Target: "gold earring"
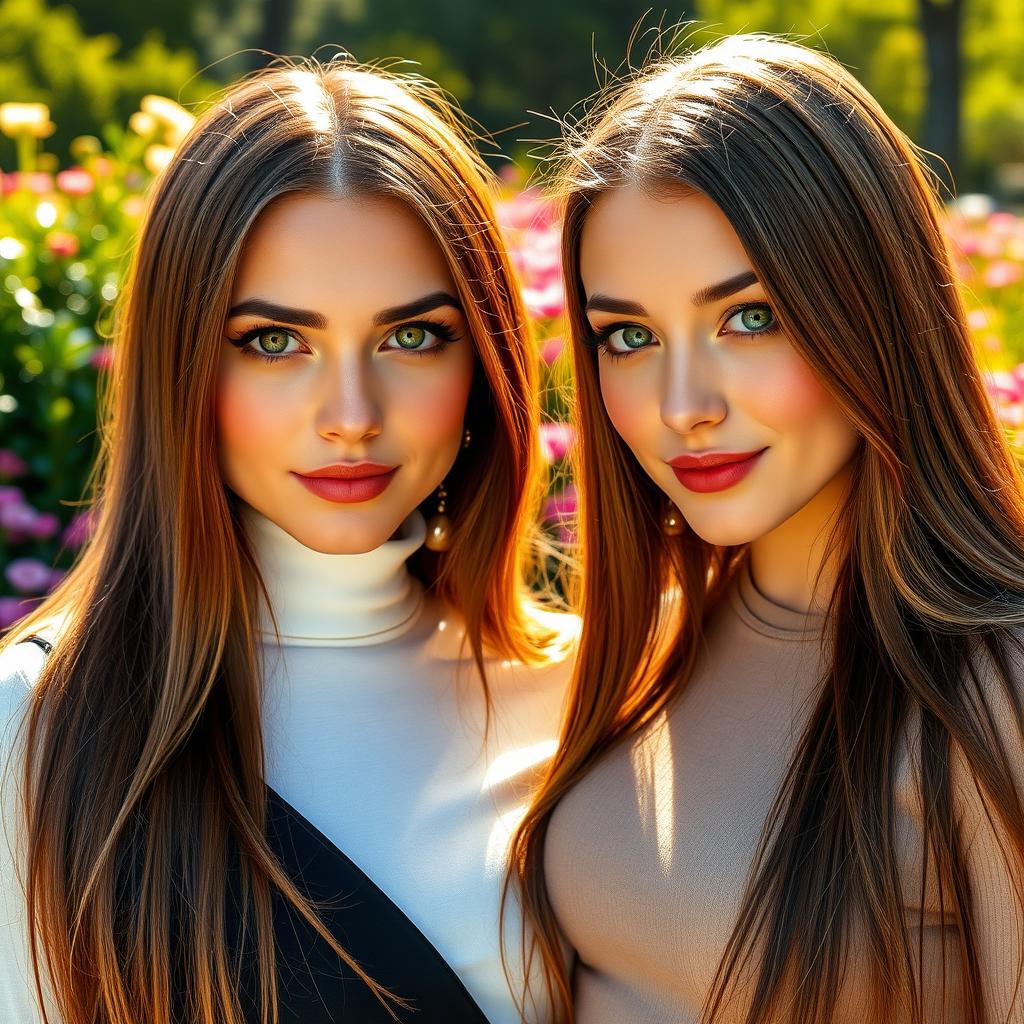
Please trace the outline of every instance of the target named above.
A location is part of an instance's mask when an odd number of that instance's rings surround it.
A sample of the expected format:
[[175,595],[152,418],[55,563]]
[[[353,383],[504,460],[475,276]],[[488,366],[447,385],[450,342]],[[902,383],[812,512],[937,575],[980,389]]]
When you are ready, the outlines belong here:
[[443,481],[437,492],[438,501],[437,512],[427,523],[427,533],[425,545],[429,550],[440,552],[447,551],[450,542],[451,522],[446,512],[446,502],[447,494]]
[[462,448],[466,449],[470,446],[471,438],[471,432],[469,428],[466,428],[464,432],[463,439]]
[[662,529],[664,534],[668,536],[678,536],[683,532],[684,526],[684,521],[678,509],[673,503],[669,502],[662,516]]

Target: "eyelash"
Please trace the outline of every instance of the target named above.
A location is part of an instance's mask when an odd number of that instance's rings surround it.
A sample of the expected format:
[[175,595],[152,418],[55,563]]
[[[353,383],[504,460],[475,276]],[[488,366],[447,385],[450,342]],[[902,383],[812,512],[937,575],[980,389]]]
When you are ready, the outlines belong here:
[[[417,356],[438,355],[451,344],[461,340],[461,336],[451,327],[441,322],[425,320],[402,322],[389,333],[388,338],[402,328],[418,327],[436,336],[439,343],[427,349],[387,349]],[[273,331],[284,333],[295,340],[299,340],[294,332],[280,325],[267,323],[251,328],[240,335],[228,338],[229,342],[236,347],[243,356],[256,358],[268,363],[281,361],[298,353],[282,353],[275,355],[261,352],[249,346],[250,342],[260,335]]]
[[[646,345],[632,351],[619,352],[608,348],[607,341],[615,332],[631,326],[643,326],[630,322],[616,322],[586,336],[581,340],[586,347],[596,349],[612,360],[627,358],[652,346]],[[749,302],[735,305],[726,311],[722,319],[723,325],[735,316],[750,308],[771,307],[767,302]],[[777,320],[773,320],[772,325],[759,331],[745,332],[728,331],[726,335],[761,336],[777,333],[780,328]]]

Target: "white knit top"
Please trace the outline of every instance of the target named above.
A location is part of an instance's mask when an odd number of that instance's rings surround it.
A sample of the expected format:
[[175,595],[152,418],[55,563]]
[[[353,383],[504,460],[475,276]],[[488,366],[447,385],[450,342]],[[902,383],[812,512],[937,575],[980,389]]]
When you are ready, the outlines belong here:
[[[330,839],[396,903],[447,960],[492,1024],[511,1024],[519,1020],[499,957],[498,907],[508,836],[523,809],[533,775],[553,751],[569,662],[566,657],[542,669],[491,658],[486,663],[494,713],[485,738],[485,694],[474,669],[461,622],[408,572],[405,561],[425,540],[425,524],[416,511],[392,540],[363,555],[332,555],[310,550],[262,515],[246,507],[244,521],[270,594],[281,637],[277,644],[268,614],[264,613],[264,736],[268,784]],[[25,967],[24,908],[6,843],[0,843],[0,1021],[35,1023],[34,997]],[[12,751],[12,736],[46,655],[33,643],[11,646],[0,659],[0,755]],[[551,615],[550,622],[570,636],[573,624]],[[10,785],[3,806],[11,822]],[[510,950],[518,948],[517,931],[510,931]]]

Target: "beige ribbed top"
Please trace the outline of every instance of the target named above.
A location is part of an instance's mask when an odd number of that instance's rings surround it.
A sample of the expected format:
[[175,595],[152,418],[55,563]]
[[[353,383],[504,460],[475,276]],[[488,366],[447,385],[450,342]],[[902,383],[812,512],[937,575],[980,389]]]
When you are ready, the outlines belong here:
[[[685,691],[657,723],[633,741],[615,748],[564,798],[551,819],[544,866],[554,910],[577,959],[574,973],[578,1024],[696,1024],[733,927],[762,830],[813,703],[820,670],[822,619],[778,606],[761,594],[744,568],[708,630],[706,651]],[[1024,1022],[1024,994],[1013,1001],[1024,923],[1011,898],[1011,884],[981,802],[971,784],[956,784],[973,885],[982,965],[992,1021]],[[910,756],[902,757],[897,782],[899,852],[913,949],[921,904],[922,820]],[[923,954],[928,989],[925,1018],[929,1024],[960,1024],[960,987],[947,982],[948,1010],[940,1011],[942,979],[940,932],[944,925],[935,892],[926,888]],[[863,1024],[870,1017],[869,976],[856,952],[847,966],[837,1024]],[[947,924],[948,979],[958,978],[957,938],[953,924]],[[1004,737],[1021,768],[1020,785],[1024,788],[1024,749],[1007,732]],[[723,1018],[730,1024],[743,1020],[737,1005]],[[1010,722],[1008,709],[993,696],[995,711]],[[893,1010],[893,1024],[906,1018]]]

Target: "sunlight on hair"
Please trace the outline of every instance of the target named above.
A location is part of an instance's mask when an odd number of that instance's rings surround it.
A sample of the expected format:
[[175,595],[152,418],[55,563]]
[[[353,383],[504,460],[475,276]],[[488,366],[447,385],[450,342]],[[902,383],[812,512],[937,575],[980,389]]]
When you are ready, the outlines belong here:
[[289,97],[298,103],[315,131],[326,134],[332,131],[335,123],[335,113],[330,96],[319,80],[308,72],[296,69],[288,73],[295,87],[295,92]]
[[635,746],[631,754],[639,816],[645,833],[653,833],[660,866],[666,878],[671,874],[675,811],[674,766],[670,731],[663,713],[653,722],[648,732]]
[[513,835],[527,811],[528,805],[524,803],[514,808],[498,818],[492,829],[488,839],[485,859],[486,871],[491,872],[499,872],[504,871],[508,862],[508,853]]

